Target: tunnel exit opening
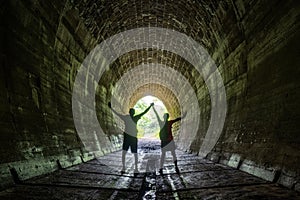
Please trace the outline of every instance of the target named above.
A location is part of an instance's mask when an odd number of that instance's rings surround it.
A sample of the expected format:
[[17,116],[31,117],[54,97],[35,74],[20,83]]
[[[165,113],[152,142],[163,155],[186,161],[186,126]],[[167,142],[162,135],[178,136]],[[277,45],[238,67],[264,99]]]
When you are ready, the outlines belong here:
[[[142,116],[142,118],[138,121],[137,125],[138,133],[137,137],[140,138],[155,139],[159,139],[159,131],[160,129],[157,118],[154,112],[153,108],[151,108],[146,114]],[[161,119],[162,119],[164,113],[168,112],[167,108],[166,107],[162,101],[156,97],[149,95],[138,100],[134,106],[136,113],[140,113],[144,111],[152,102],[154,103],[154,107],[156,110]]]

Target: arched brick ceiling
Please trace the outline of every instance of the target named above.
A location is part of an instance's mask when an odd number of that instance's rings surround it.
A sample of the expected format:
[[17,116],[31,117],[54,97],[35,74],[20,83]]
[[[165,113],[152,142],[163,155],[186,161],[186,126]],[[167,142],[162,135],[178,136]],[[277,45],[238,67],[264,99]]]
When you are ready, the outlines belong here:
[[[204,84],[204,79],[199,79],[201,76],[197,70],[188,62],[183,58],[171,52],[165,50],[157,49],[138,49],[127,53],[119,57],[112,65],[110,69],[112,70],[112,74],[116,76],[116,79],[118,79],[125,73],[135,67],[144,63],[156,63],[160,64],[165,65],[174,69],[180,73],[187,78],[192,86],[196,89],[200,85]],[[109,76],[104,74],[102,77]],[[111,80],[113,82],[117,80]]]
[[[89,1],[83,1],[75,0],[71,2],[79,12],[81,17],[84,19],[85,25],[98,40],[99,43],[104,40],[118,33],[128,30],[141,27],[158,27],[171,29],[186,34],[205,47],[211,54],[223,45],[226,40],[225,36],[229,32],[236,26],[236,15],[234,11],[233,3],[228,1],[200,1],[190,0],[182,1],[158,0],[154,1],[132,0],[134,1],[121,0],[107,1],[109,0]],[[117,71],[122,75],[129,67],[137,66],[139,62],[154,62],[163,64],[168,61],[169,66],[176,68],[183,74],[192,77],[190,73],[194,73],[194,68],[185,64],[182,66],[182,58],[176,55],[158,50],[139,50],[142,54],[141,60],[138,52],[131,52],[136,56],[130,56],[131,60],[126,60],[126,65],[119,58],[120,64],[116,62],[119,67]],[[240,37],[234,37],[235,41],[240,40]],[[188,78],[192,86],[192,78]],[[237,35],[241,31],[236,31]]]
[[[212,57],[218,65],[230,50],[224,51],[228,42],[228,38],[235,41],[231,47],[234,48],[243,38],[239,36],[241,32],[236,22],[236,16],[232,2],[224,1],[195,1],[191,0],[183,1],[171,1],[167,0],[159,1],[127,1],[123,0],[109,1],[78,1],[74,0],[72,4],[77,9],[85,24],[85,25],[96,38],[99,43],[119,33],[136,28],[147,27],[157,27],[171,29],[187,35],[204,47]],[[198,99],[209,97],[203,78],[195,68],[183,58],[173,53],[157,48],[159,49],[139,49],[132,51],[120,56],[106,71],[99,82],[99,85],[105,85],[108,90],[105,94],[109,101],[111,95],[115,94],[114,98],[118,103],[119,110],[128,113],[129,104],[134,104],[133,100],[138,100],[135,96],[139,94],[145,94],[152,93],[159,90],[159,86],[163,86],[174,93],[177,99],[182,99],[184,102],[186,98],[178,97],[175,91],[180,89],[181,85],[173,84],[172,80],[176,80],[179,77],[169,74],[161,76],[164,72],[162,67],[156,69],[156,75],[147,75],[146,71],[138,71],[130,78],[130,82],[123,90],[119,90],[116,85],[125,74],[140,65],[152,65],[152,64],[169,67],[186,78],[186,80],[192,87]],[[165,99],[165,102],[174,102],[166,92],[160,99]],[[138,43],[144,40],[137,36],[133,43]],[[168,106],[177,108],[176,104]],[[233,31],[235,35],[228,34]],[[204,109],[209,110],[209,105]],[[178,113],[180,108],[173,113]]]
[[[155,66],[153,65],[165,66],[171,69],[179,75],[182,75],[188,82],[195,91],[203,85],[204,85],[204,81],[202,77],[196,69],[188,62],[180,56],[168,51],[156,49],[141,49],[129,52],[119,57],[112,65],[109,70],[105,72],[100,81],[100,83],[104,85],[108,83],[112,85],[111,89],[116,88],[115,84],[120,80],[122,76],[136,67],[142,65],[148,65]],[[129,94],[121,94],[130,91],[130,95],[135,95],[134,90],[136,90],[137,83],[139,86],[151,84],[154,86],[142,87],[144,91],[139,91],[144,94],[153,93],[154,90],[160,90],[159,88],[155,89],[156,86],[163,86],[172,91],[172,89],[167,87],[172,87],[178,88],[178,85],[170,83],[166,85],[166,81],[176,80],[178,78],[176,76],[172,77],[171,73],[164,73],[163,68],[157,68],[156,66],[156,70],[151,72],[152,73],[151,77],[147,74],[148,72],[140,70],[132,74],[131,81],[132,85],[126,83],[126,88],[122,88],[125,89],[120,91],[119,90],[123,104],[125,101],[126,108],[124,108],[124,112],[127,112],[129,105],[133,104],[133,106],[136,102],[129,101],[129,99],[133,99],[138,100],[130,96],[123,96]],[[166,102],[174,102],[173,99],[169,99],[168,96],[160,96],[160,99],[164,100],[164,101],[167,106]],[[174,111],[175,116],[180,113],[180,111]],[[172,106],[169,107],[177,107],[176,103]],[[165,74],[165,77],[161,77],[162,74]],[[109,81],[106,77],[110,77]],[[131,90],[134,86],[136,88]]]
[[[226,12],[230,9],[232,9],[231,2],[227,1],[212,1],[180,0],[176,1],[168,0],[157,0],[153,1],[145,0],[132,0],[134,1],[122,0],[109,1],[105,0],[93,1],[82,1],[78,0],[73,3],[86,20],[86,26],[91,29],[92,33],[98,37],[101,40],[120,32],[131,29],[141,27],[161,27],[176,30],[187,34],[196,40],[205,44],[208,48],[216,46],[218,36],[210,31],[206,31],[212,28],[216,31],[223,31],[220,27],[222,23],[211,24],[213,17],[217,15],[222,16],[231,14],[230,18],[227,18],[227,25],[230,19],[235,20],[234,12]],[[219,6],[220,8],[218,14],[216,11]],[[215,37],[214,41],[210,40]]]
[[146,84],[140,87],[136,90],[135,90],[133,94],[129,100],[129,107],[133,107],[137,101],[145,96],[151,95],[156,97],[162,101],[166,107],[169,113],[171,118],[176,117],[180,114],[180,106],[177,98],[175,94],[168,88],[162,85],[156,84],[150,83],[152,84]]
[[[128,30],[141,27],[157,27],[166,28],[178,31],[189,36],[202,45],[211,53],[216,51],[223,43],[222,39],[226,32],[230,31],[230,26],[224,26],[230,21],[235,21],[236,17],[231,2],[223,1],[196,1],[192,0],[182,1],[171,1],[167,0],[157,1],[147,1],[139,0],[129,1],[121,0],[109,1],[105,0],[95,1],[79,1],[73,0],[72,4],[79,12],[81,17],[84,19],[85,25],[98,40],[99,43],[104,40],[118,33]],[[164,64],[175,69],[184,76],[185,76],[194,89],[201,87],[204,83],[196,69],[191,65],[178,55],[159,49],[140,49],[121,56],[111,67],[112,70],[110,82],[115,83],[129,70],[143,63],[151,63]],[[227,22],[223,22],[226,18]]]
[[[119,79],[112,91],[113,99],[117,99],[117,104],[123,105],[121,109],[125,112],[129,109],[130,105],[134,105],[136,102],[129,100],[133,100],[132,96],[135,96],[135,94],[138,90],[142,94],[157,93],[162,86],[168,89],[172,93],[165,93],[159,97],[165,102],[169,102],[169,109],[173,107],[178,109],[173,114],[181,112],[178,106],[178,102],[182,107],[183,104],[192,106],[189,102],[193,99],[195,103],[197,100],[192,98],[192,94],[194,93],[194,90],[188,82],[188,80],[182,74],[170,67],[161,64],[153,63],[139,65],[127,72]],[[194,104],[195,108],[191,112],[196,111],[198,106]],[[174,101],[174,99],[178,99],[178,101]],[[142,87],[146,85],[149,87]],[[188,98],[187,95],[191,95]]]

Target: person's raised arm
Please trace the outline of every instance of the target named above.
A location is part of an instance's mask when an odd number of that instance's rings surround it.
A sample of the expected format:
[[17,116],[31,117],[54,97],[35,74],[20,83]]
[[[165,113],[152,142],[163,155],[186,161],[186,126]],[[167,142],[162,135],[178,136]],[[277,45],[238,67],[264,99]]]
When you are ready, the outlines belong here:
[[153,108],[154,112],[156,116],[160,127],[164,126],[163,125],[163,122],[160,118],[154,106]]
[[151,103],[149,107],[146,109],[145,110],[145,111],[140,114],[136,115],[135,117],[139,117],[139,118],[143,116],[143,115],[147,113],[154,104],[155,103]]
[[111,102],[108,102],[108,106],[114,113],[120,117],[124,116],[123,115],[114,110],[111,106]]
[[183,116],[177,118],[171,121],[173,122],[173,123],[185,118],[187,113],[188,112],[184,112]]

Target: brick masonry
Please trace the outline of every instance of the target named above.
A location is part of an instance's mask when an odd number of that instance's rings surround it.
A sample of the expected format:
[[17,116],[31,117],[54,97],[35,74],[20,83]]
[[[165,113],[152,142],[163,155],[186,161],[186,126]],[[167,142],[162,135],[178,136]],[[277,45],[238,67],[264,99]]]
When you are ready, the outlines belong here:
[[[215,62],[222,76],[225,85],[228,107],[227,117],[221,138],[213,151],[208,156],[212,161],[221,162],[283,185],[299,190],[300,139],[299,128],[300,107],[296,101],[300,99],[299,86],[299,48],[300,44],[299,19],[300,9],[298,1],[253,1],[249,0],[195,1],[130,1],[126,0],[110,1],[52,1],[46,2],[15,0],[1,3],[1,31],[0,108],[1,112],[0,131],[1,181],[1,188],[13,184],[9,168],[15,168],[21,178],[27,178],[58,169],[58,162],[65,167],[93,158],[84,149],[74,127],[71,102],[73,83],[81,63],[88,54],[98,43],[120,32],[134,28],[152,26],[172,29],[188,35],[205,47]],[[113,125],[113,118],[107,106],[116,83],[126,72],[143,63],[158,63],[174,69],[183,75],[193,87],[199,101],[201,119],[197,137],[190,146],[184,147],[186,151],[198,152],[209,124],[211,107],[209,94],[202,77],[186,60],[172,53],[157,49],[141,49],[121,55],[103,75],[96,93],[96,107],[99,121],[109,139],[104,141],[106,145],[97,150],[94,155],[102,155],[120,148],[121,137]],[[173,88],[148,83],[131,92],[132,97],[118,96],[119,102],[129,101],[128,105],[133,105],[135,101],[148,92],[165,100],[167,106],[171,108],[174,115],[180,113],[178,98],[171,92]],[[137,72],[131,76],[140,76],[142,72]]]

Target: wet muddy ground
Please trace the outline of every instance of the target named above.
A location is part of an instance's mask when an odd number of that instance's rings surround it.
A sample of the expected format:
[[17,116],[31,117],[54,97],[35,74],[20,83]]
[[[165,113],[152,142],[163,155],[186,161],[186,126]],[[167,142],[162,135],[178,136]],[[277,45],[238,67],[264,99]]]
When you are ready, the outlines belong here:
[[67,199],[76,200],[82,199],[86,200],[129,199],[273,199],[300,199],[300,195],[294,191],[279,186],[275,184],[253,176],[230,167],[215,163],[181,151],[176,151],[178,159],[178,164],[179,172],[175,170],[171,154],[168,151],[162,175],[158,172],[160,155],[160,145],[159,141],[147,140],[139,140],[139,173],[134,174],[134,162],[133,155],[129,152],[127,155],[127,169],[125,173],[121,175],[121,151],[110,154],[70,168],[59,170],[50,174],[30,179],[0,193],[0,199],[12,199],[16,200],[21,199],[39,200],[54,199]]

